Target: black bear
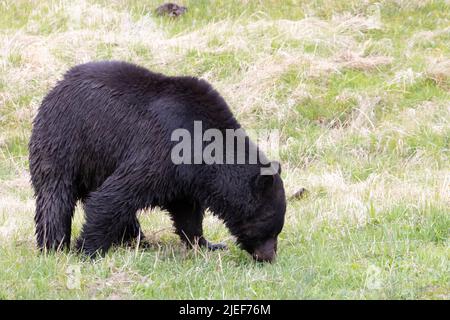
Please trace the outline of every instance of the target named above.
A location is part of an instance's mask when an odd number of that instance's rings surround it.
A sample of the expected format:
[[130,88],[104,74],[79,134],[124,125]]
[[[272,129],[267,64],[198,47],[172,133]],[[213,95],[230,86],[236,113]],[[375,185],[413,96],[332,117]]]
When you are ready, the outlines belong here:
[[276,255],[277,237],[283,227],[286,208],[284,187],[278,170],[269,175],[261,175],[261,170],[268,162],[262,162],[264,155],[259,156],[257,163],[195,164],[175,164],[172,158],[172,150],[176,143],[171,136],[174,131],[181,128],[193,133],[195,121],[201,122],[204,129],[213,128],[222,132],[241,128],[223,98],[206,81],[191,77],[169,77],[129,63],[114,61],[85,63],[72,68],[44,99],[35,118],[29,145],[29,158],[31,178],[36,198],[36,212],[35,216],[37,243],[40,249],[58,249],[70,246],[72,216],[78,199],[84,205],[85,221],[76,246],[89,256],[105,252],[113,245],[143,237],[136,213],[140,209],[158,206],[169,212],[177,234],[189,245],[197,244],[214,250],[223,246],[211,244],[203,237],[202,226],[204,211],[208,209],[220,218],[235,237],[239,245],[259,261],[272,261]]

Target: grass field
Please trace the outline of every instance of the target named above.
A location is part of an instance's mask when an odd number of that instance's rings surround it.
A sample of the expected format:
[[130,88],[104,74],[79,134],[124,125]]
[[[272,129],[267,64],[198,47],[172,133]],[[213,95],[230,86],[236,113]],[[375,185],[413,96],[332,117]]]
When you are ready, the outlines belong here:
[[[176,19],[154,16],[153,11],[161,2],[152,0],[140,1],[72,0],[46,1],[0,0],[0,299],[46,298],[145,299],[175,298],[374,299],[450,299],[450,293],[450,2],[425,0],[369,1],[344,0],[286,1],[179,1],[189,8],[188,14]],[[158,210],[139,213],[145,234],[154,243],[151,249],[116,248],[93,263],[72,253],[40,254],[35,246],[33,217],[34,201],[29,181],[27,148],[32,120],[43,97],[67,69],[78,63],[104,59],[127,60],[170,75],[194,75],[207,79],[221,92],[244,127],[251,129],[279,129],[281,141],[280,154],[287,193],[291,194],[303,186],[309,191],[303,199],[289,200],[285,227],[280,236],[278,260],[273,264],[258,264],[236,246],[224,226],[209,214],[205,222],[205,231],[210,240],[227,242],[231,249],[223,252],[187,251],[174,234],[167,214]],[[74,231],[78,235],[83,219],[82,210],[77,208]]]

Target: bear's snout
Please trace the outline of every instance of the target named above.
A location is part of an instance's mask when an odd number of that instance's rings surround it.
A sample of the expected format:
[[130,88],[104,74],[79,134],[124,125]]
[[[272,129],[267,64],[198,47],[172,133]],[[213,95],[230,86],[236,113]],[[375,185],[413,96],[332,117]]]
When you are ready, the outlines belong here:
[[255,260],[261,262],[273,262],[276,256],[277,246],[277,239],[271,238],[255,249],[253,255],[252,255]]

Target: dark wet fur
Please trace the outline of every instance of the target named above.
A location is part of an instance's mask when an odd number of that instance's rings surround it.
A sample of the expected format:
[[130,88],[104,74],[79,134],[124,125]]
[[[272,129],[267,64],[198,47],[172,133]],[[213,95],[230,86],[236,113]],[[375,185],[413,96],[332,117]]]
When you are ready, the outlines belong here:
[[176,231],[186,243],[215,247],[203,238],[202,221],[206,207],[222,219],[244,249],[251,252],[268,238],[276,238],[283,225],[286,204],[283,185],[279,173],[272,176],[259,176],[261,165],[174,165],[171,160],[171,150],[175,143],[170,140],[173,129],[184,128],[193,133],[193,120],[203,121],[203,129],[216,128],[223,131],[240,127],[224,100],[207,82],[191,77],[168,77],[128,63],[120,62],[94,62],[73,67],[45,98],[34,121],[29,147],[30,173],[36,197],[36,233],[38,246],[44,250],[70,247],[72,217],[77,201],[83,203],[86,220],[76,246],[89,255],[106,252],[112,245],[144,237],[135,213],[141,209],[158,206],[168,211],[174,222]]

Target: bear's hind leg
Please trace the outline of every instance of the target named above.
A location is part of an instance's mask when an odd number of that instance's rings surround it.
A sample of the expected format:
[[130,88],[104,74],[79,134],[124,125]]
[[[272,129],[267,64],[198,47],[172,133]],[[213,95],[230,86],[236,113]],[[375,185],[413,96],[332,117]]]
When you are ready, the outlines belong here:
[[37,245],[40,249],[55,250],[65,248],[69,248],[70,244],[71,230],[71,222],[76,203],[76,201],[72,191],[62,179],[54,182],[49,181],[44,185],[35,188],[36,194],[36,207],[35,218]]
[[204,211],[196,201],[176,201],[167,206],[167,210],[168,210],[174,223],[176,233],[180,236],[181,240],[190,247],[193,247],[197,245],[206,247],[211,250],[226,249],[226,244],[215,244],[211,243],[204,238],[202,224],[204,215]]
[[136,212],[142,205],[139,198],[140,191],[136,189],[139,187],[133,183],[138,180],[134,177],[127,177],[125,174],[117,172],[111,176],[95,191],[89,194],[85,201],[84,206],[86,221],[82,228],[81,234],[77,242],[77,248],[89,256],[94,256],[96,253],[103,254],[114,244],[119,244],[126,239],[139,236],[140,228],[136,216]]
[[146,240],[139,223],[137,216],[134,216],[134,217],[125,228],[121,239],[118,243],[114,243],[117,244],[134,245],[137,243],[140,247],[144,247],[144,248],[149,246],[149,244]]

